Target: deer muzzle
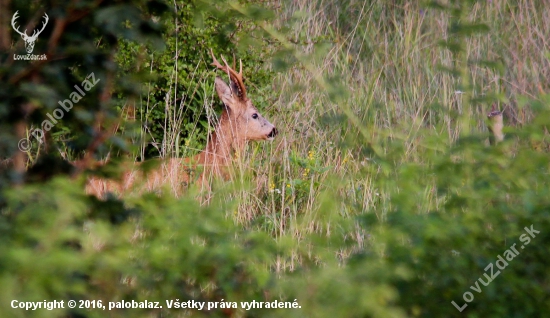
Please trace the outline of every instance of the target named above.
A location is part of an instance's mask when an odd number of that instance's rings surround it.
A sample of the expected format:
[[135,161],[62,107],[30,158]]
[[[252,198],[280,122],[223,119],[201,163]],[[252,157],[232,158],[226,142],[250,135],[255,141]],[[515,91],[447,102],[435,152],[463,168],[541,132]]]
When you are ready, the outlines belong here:
[[267,134],[267,139],[269,140],[273,140],[276,135],[278,134],[278,132],[277,128],[274,127],[268,135]]

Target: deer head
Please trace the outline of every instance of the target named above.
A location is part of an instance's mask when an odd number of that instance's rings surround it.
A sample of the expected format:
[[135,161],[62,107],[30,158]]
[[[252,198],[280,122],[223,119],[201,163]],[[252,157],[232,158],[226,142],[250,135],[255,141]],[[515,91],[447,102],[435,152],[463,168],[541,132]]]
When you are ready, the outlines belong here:
[[37,38],[45,28],[49,20],[49,16],[45,13],[43,17],[45,20],[40,31],[34,30],[32,35],[28,36],[26,33],[26,28],[24,32],[20,32],[18,28],[15,23],[18,17],[18,11],[16,11],[12,18],[11,24],[14,30],[19,34],[20,34],[25,43],[25,47],[28,54],[32,53]]
[[246,90],[242,75],[242,63],[240,60],[240,70],[238,73],[228,65],[227,61],[222,57],[224,65],[219,62],[211,50],[213,61],[212,65],[228,74],[231,83],[228,85],[218,76],[215,80],[215,87],[218,95],[224,104],[225,109],[220,120],[220,125],[225,125],[225,131],[230,133],[233,138],[236,142],[255,140],[271,140],[279,133],[274,125],[264,118],[253,105],[249,98],[246,95]]

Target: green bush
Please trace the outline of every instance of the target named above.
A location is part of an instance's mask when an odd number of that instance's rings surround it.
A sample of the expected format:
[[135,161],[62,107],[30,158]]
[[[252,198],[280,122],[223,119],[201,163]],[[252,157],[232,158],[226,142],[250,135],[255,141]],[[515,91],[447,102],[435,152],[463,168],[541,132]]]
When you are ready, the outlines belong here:
[[123,66],[122,71],[126,76],[130,76],[136,72],[135,66],[151,78],[144,83],[141,98],[130,106],[136,109],[136,116],[143,124],[142,136],[149,142],[144,145],[141,154],[147,158],[159,156],[190,156],[196,154],[206,142],[209,122],[208,111],[205,106],[214,102],[219,113],[223,106],[213,92],[213,73],[211,49],[218,58],[222,55],[231,63],[233,58],[242,59],[244,76],[252,99],[261,110],[272,96],[266,91],[274,75],[264,67],[267,52],[249,44],[262,35],[258,31],[255,22],[270,16],[270,11],[253,6],[254,1],[250,1],[250,9],[257,8],[250,14],[243,14],[217,2],[196,0],[176,3],[174,15],[165,22],[166,28],[162,36],[166,47],[161,53],[152,46],[145,46],[122,40],[116,59],[118,64]]

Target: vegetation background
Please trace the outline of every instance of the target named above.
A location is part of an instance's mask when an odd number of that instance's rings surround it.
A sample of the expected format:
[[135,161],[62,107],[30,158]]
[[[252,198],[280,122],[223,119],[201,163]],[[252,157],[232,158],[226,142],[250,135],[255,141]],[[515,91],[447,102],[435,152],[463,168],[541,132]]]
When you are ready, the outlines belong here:
[[[163,1],[33,1],[1,0],[0,9],[0,153],[3,160],[0,181],[0,311],[2,317],[167,317],[200,316],[270,317],[539,317],[550,310],[548,252],[550,237],[549,137],[550,113],[550,8],[547,1],[523,0],[462,1],[252,0],[218,2],[213,0]],[[221,106],[213,89],[214,70],[207,52],[212,48],[215,53],[241,58],[250,96],[265,117],[275,123],[281,132],[273,143],[250,144],[233,181],[217,184],[212,204],[200,207],[194,190],[176,199],[168,193],[112,197],[102,201],[84,194],[85,177],[94,174],[116,176],[121,170],[119,158],[187,157],[200,150]],[[75,309],[26,311],[9,307],[13,299],[21,301],[63,300],[142,301],[298,301],[301,309],[219,309],[208,311],[156,309]],[[18,150],[18,140],[28,137],[91,71],[101,81],[48,133],[43,144],[31,138],[32,147],[24,152]],[[46,12],[51,19],[36,43],[34,54],[48,54],[48,61],[13,61],[13,54],[24,54],[23,42],[9,25],[14,11],[20,11],[19,25],[32,29]],[[488,147],[487,113],[494,102],[504,111],[506,140],[495,147]],[[486,286],[476,280],[488,281],[485,268],[513,245],[526,247]],[[106,157],[109,153],[109,164],[98,170],[77,171],[66,161]],[[531,226],[539,232],[527,246],[519,238]],[[452,303],[469,305],[460,313]]]

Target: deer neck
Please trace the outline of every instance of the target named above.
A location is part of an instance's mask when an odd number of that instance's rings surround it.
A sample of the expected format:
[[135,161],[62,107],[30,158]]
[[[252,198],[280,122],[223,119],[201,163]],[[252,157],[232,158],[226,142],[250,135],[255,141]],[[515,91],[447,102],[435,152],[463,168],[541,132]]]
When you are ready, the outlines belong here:
[[231,123],[226,113],[224,113],[217,128],[209,137],[207,147],[204,152],[203,163],[208,165],[209,164],[224,166],[229,165],[234,158],[240,156],[245,146],[245,140],[241,138],[238,130],[236,127],[235,123]]

